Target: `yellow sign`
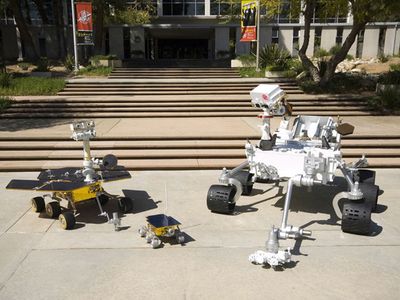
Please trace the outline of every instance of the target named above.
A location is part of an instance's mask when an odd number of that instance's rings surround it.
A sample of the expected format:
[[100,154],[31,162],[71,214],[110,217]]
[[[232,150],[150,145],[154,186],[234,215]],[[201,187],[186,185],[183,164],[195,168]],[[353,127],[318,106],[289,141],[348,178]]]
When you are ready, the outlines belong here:
[[255,41],[257,39],[256,32],[256,17],[258,12],[257,11],[257,1],[253,0],[242,0],[241,5],[241,32],[242,32],[240,41],[245,42]]

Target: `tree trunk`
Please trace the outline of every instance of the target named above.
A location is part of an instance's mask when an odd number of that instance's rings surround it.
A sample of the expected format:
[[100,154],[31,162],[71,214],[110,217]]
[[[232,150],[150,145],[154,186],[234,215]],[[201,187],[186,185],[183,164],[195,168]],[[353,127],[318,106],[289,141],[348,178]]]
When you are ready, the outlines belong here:
[[31,34],[27,25],[24,18],[23,18],[19,5],[19,1],[17,0],[10,0],[9,3],[9,7],[12,11],[14,15],[16,23],[17,26],[20,32],[21,38],[24,44],[25,52],[25,54],[28,58],[33,60],[37,60],[39,56],[35,47]]
[[104,8],[105,10],[104,2],[103,0],[99,0],[94,2],[96,14],[96,17],[94,21],[95,38],[94,42],[95,46],[94,45],[95,54],[102,54],[103,49],[104,21]]
[[58,49],[58,53],[57,54],[58,58],[64,58],[66,52],[64,40],[63,24],[62,19],[63,12],[63,8],[60,2],[60,0],[53,0],[52,3],[53,3],[54,19],[54,24],[56,28],[56,36]]
[[306,52],[309,45],[310,33],[310,27],[312,19],[315,6],[315,0],[305,0],[305,7],[304,16],[305,20],[304,31],[304,38],[302,47],[300,49],[298,54],[301,60],[304,67],[310,74],[315,82],[320,82],[321,78],[318,69],[307,56]]
[[337,65],[345,59],[350,49],[361,30],[365,29],[366,22],[362,22],[364,23],[357,23],[353,24],[352,29],[350,33],[343,44],[341,48],[337,54],[332,56],[327,63],[327,67],[326,70],[321,79],[321,84],[324,85],[326,84],[333,78]]
[[[49,24],[49,19],[48,19],[46,11],[44,7],[44,3],[43,0],[33,0],[37,8],[43,23],[44,24]],[[54,9],[54,5],[53,7],[53,12],[56,13],[56,11]]]

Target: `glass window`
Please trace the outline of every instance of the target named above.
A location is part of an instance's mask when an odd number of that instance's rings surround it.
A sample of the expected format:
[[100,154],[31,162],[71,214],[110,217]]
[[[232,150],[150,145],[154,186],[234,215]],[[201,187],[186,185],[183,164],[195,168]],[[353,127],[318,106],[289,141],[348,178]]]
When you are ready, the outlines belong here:
[[272,38],[271,43],[276,44],[280,43],[279,42],[279,28],[277,27],[273,27],[272,30]]
[[314,53],[320,49],[321,43],[322,27],[317,27],[315,28],[314,41]]
[[336,40],[336,44],[341,45],[342,45],[343,39],[343,27],[338,27],[337,29]]
[[240,15],[241,7],[241,1],[237,1],[219,0],[210,0],[210,14],[213,15]]
[[204,0],[166,0],[168,1],[163,1],[163,15],[204,15],[205,13],[205,4]]

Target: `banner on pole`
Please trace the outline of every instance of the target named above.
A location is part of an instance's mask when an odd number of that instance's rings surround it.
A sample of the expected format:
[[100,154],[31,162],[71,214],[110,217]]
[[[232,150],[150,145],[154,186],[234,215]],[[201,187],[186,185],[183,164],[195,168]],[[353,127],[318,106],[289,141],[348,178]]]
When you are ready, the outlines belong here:
[[76,5],[76,13],[77,31],[78,45],[93,45],[93,26],[92,3],[88,2],[77,2]]
[[256,32],[257,30],[256,26],[257,6],[257,1],[255,0],[242,0],[241,5],[241,37],[240,41],[243,42],[248,42],[255,41],[257,40],[257,36]]

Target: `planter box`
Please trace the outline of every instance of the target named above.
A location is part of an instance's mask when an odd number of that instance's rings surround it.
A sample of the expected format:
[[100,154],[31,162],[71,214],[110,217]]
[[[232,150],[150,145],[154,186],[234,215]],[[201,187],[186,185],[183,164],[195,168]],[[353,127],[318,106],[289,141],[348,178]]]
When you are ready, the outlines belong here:
[[245,65],[239,60],[237,59],[233,59],[235,60],[231,60],[231,68],[235,68],[250,67],[255,67],[255,61],[254,63],[250,63]]
[[102,66],[116,68],[122,67],[122,61],[120,60],[99,60],[99,65]]
[[376,93],[383,92],[387,90],[394,90],[400,93],[400,85],[388,84],[383,84],[377,83],[376,88]]
[[265,77],[270,78],[275,78],[286,77],[286,71],[266,71],[265,73]]

